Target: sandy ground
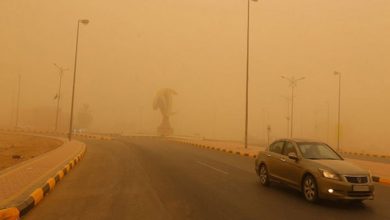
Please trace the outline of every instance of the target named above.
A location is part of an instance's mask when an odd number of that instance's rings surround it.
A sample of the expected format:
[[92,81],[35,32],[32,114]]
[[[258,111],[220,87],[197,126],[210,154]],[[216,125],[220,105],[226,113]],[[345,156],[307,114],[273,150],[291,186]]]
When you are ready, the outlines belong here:
[[27,135],[16,134],[0,133],[0,170],[10,167],[19,163],[35,157],[54,149],[62,145],[62,143],[60,140],[50,139],[51,138],[38,137]]

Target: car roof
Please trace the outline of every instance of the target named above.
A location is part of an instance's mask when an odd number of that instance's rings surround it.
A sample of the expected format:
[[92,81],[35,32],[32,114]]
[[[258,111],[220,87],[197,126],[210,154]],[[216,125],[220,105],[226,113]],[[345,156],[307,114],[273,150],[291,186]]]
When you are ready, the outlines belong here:
[[310,139],[294,138],[281,138],[283,139],[279,139],[275,141],[291,141],[297,143],[324,143],[321,141]]

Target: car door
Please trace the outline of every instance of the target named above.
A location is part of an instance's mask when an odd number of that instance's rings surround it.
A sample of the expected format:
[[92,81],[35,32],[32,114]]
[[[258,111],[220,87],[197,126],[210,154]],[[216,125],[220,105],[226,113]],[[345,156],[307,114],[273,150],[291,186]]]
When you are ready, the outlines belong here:
[[299,160],[297,161],[293,159],[290,159],[288,156],[289,153],[294,153],[298,155],[297,149],[295,146],[295,144],[289,141],[286,141],[282,152],[282,156],[281,161],[282,161],[281,168],[281,179],[292,186],[299,187],[300,183],[301,174],[302,170],[301,165]]
[[267,156],[266,163],[267,167],[270,175],[275,178],[280,178],[281,170],[281,161],[283,146],[285,142],[283,141],[277,141],[270,145],[268,150],[266,153],[266,158]]

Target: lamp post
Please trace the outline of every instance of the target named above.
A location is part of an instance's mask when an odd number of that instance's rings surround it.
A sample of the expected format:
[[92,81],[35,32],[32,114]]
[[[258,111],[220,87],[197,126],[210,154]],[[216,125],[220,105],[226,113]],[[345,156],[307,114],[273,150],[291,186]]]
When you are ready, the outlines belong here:
[[301,77],[297,79],[296,80],[294,76],[289,78],[285,76],[281,76],[282,79],[286,79],[289,83],[289,85],[291,88],[291,106],[290,125],[290,138],[294,137],[293,136],[293,131],[294,107],[294,89],[297,85],[297,82],[301,80],[305,79],[305,77]]
[[250,2],[252,1],[256,2],[258,0],[247,0],[247,35],[246,44],[247,42],[246,49],[246,94],[245,113],[245,139],[244,144],[245,148],[247,148],[248,142],[248,110],[249,104],[248,106],[249,80],[249,54],[250,34],[249,36],[250,30]]
[[66,69],[61,66],[60,66],[55,63],[52,64],[58,69],[59,73],[59,87],[58,92],[55,98],[57,99],[56,119],[55,122],[55,131],[59,130],[58,129],[59,111],[60,102],[61,96],[61,92],[62,82],[63,72],[68,70],[66,67]]
[[281,97],[286,100],[287,104],[287,110],[285,118],[286,120],[286,135],[289,136],[290,132],[290,97],[284,96]]
[[82,20],[78,20],[77,25],[76,45],[75,54],[74,68],[73,85],[72,95],[71,108],[70,120],[69,133],[69,141],[70,141],[72,137],[73,123],[74,104],[75,88],[76,79],[77,63],[78,47],[79,31],[80,23],[86,25],[89,23],[89,20],[85,19],[80,19]]
[[267,125],[267,148],[269,146],[270,140],[271,126],[269,125]]
[[19,73],[18,78],[18,89],[17,94],[16,111],[15,128],[16,129],[18,129],[19,123],[20,106],[20,101],[21,85],[21,76]]
[[338,126],[337,133],[337,151],[341,150],[340,149],[340,121],[341,99],[341,73],[336,71],[335,70],[334,75],[338,76],[339,80],[339,84],[338,99],[338,124],[337,128]]

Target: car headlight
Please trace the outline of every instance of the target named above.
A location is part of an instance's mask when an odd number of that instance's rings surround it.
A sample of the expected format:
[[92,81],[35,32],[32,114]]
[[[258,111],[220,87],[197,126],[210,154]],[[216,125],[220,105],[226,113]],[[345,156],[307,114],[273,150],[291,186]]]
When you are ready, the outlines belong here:
[[367,171],[369,172],[369,182],[372,182],[373,180],[373,178],[371,170]]
[[340,180],[340,177],[335,173],[331,171],[322,169],[319,169],[319,170],[321,173],[323,177],[330,179],[336,180]]

